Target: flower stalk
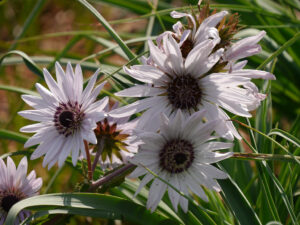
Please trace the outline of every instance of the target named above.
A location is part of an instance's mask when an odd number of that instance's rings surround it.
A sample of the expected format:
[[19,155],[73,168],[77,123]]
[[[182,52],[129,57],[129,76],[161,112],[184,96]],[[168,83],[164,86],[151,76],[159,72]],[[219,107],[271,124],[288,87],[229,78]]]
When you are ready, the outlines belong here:
[[107,183],[112,180],[118,177],[124,176],[126,175],[136,167],[136,166],[130,163],[129,163],[120,168],[101,178],[91,184],[89,191],[93,192],[94,191],[99,187],[104,184]]
[[85,150],[87,158],[88,172],[88,178],[91,182],[93,178],[92,166],[91,165],[91,161],[88,145],[88,143],[85,139],[84,142]]
[[105,142],[104,138],[100,138],[102,139],[98,140],[98,142],[96,146],[96,155],[92,165],[91,171],[92,169],[92,172],[93,174],[99,161],[99,159],[102,153],[104,146],[104,142]]
[[[295,162],[294,158],[289,155],[271,154],[253,153],[239,153],[235,152],[231,158],[239,159],[244,160],[254,160],[258,161],[265,160],[271,160],[280,161],[291,162],[295,163]],[[300,157],[298,156],[293,156],[296,158],[299,160],[300,160]]]

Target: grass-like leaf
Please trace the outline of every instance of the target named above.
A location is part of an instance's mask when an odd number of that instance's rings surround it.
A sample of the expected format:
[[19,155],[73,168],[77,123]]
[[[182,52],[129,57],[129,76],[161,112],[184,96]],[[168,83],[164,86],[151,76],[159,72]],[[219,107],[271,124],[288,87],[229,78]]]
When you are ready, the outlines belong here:
[[14,225],[16,217],[20,211],[26,208],[33,207],[37,210],[40,206],[45,211],[45,206],[51,208],[67,209],[75,212],[81,211],[80,215],[97,217],[97,212],[99,212],[99,217],[103,217],[113,219],[123,219],[138,224],[150,225],[157,224],[178,224],[177,222],[169,219],[157,213],[150,213],[145,207],[124,199],[118,197],[99,194],[79,193],[65,194],[61,194],[51,194],[32,197],[21,201],[15,204],[8,213],[5,225]]

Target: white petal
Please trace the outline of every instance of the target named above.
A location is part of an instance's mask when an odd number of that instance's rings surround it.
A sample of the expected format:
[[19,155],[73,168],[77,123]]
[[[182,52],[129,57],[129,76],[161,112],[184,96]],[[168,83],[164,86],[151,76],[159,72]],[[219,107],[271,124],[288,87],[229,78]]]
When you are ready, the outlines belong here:
[[100,71],[100,69],[98,69],[90,79],[87,86],[85,88],[82,94],[82,98],[81,103],[84,103],[89,97],[91,93],[97,79],[98,75]]
[[14,181],[16,177],[16,167],[13,161],[10,157],[7,157],[7,184],[11,187],[13,187]]
[[63,83],[65,79],[65,75],[66,76],[64,71],[58,61],[57,63],[56,61],[55,65],[56,73],[56,77],[58,85],[62,91],[63,89],[64,91],[63,87],[62,83]]
[[32,121],[45,122],[52,121],[54,116],[52,112],[49,112],[49,110],[40,109],[38,110],[27,110],[18,112],[18,114],[27,119],[34,120]]
[[51,124],[53,123],[35,123],[37,124],[33,124],[25,126],[20,129],[21,132],[28,133],[34,133],[39,131],[44,128],[48,128],[53,125]]
[[180,12],[174,11],[173,10],[170,14],[173,18],[177,18],[188,17],[193,24],[193,36],[195,35],[196,31],[196,23],[194,17],[190,14]]
[[167,59],[176,75],[183,75],[184,70],[183,65],[183,60],[182,56],[181,51],[178,44],[171,35],[168,35],[167,38],[168,38],[166,42],[166,48],[165,50],[167,55]]
[[[178,205],[180,197],[180,196],[173,188],[169,187],[168,188],[168,192],[169,198],[172,204],[175,211],[176,213],[178,210]],[[177,175],[175,175],[170,179],[169,183],[177,189],[179,189],[179,182],[177,178]]]
[[74,83],[74,73],[70,62],[67,63],[66,71],[62,85],[63,90],[66,96],[70,101],[73,100],[74,102],[75,98],[75,92],[78,90],[75,90]]
[[167,55],[165,54],[153,44],[153,42],[149,40],[148,43],[151,57],[155,63],[159,68],[161,70],[165,72],[172,72],[172,68],[170,68],[167,57]]
[[58,85],[55,81],[51,75],[47,70],[47,69],[44,68],[43,71],[44,77],[47,84],[49,88],[54,95],[57,99],[63,102],[66,102],[66,98],[64,94],[64,92],[62,92]]
[[58,103],[56,99],[53,94],[40,84],[38,83],[36,83],[35,86],[37,90],[43,99],[49,106],[50,107],[56,107],[56,106]]
[[107,82],[102,82],[100,85],[96,86],[92,92],[88,96],[84,96],[82,104],[82,109],[84,110],[91,104],[95,101],[101,90],[104,86],[106,83]]
[[261,47],[257,44],[265,35],[266,33],[265,31],[261,31],[261,32],[254,36],[245,38],[239,41],[234,44],[226,51],[225,56],[225,60],[231,60],[233,61],[259,53],[261,51]]
[[220,12],[210,16],[203,21],[200,25],[195,35],[195,44],[199,44],[200,43],[211,36],[212,35],[208,36],[207,34],[212,31],[212,30],[217,32],[217,29],[216,31],[215,26],[229,13],[225,11],[222,11]]
[[149,173],[146,173],[148,174],[144,177],[140,183],[140,184],[137,190],[134,195],[135,198],[136,196],[141,190],[145,185],[153,179],[153,175]]
[[159,70],[153,66],[147,65],[134,65],[136,66],[131,66],[131,68],[129,70],[127,67],[123,67],[123,70],[128,74],[135,79],[145,83],[153,84],[154,82],[164,76],[164,72],[160,70]]
[[23,157],[19,164],[16,172],[15,183],[15,188],[18,184],[18,186],[22,184],[23,180],[27,179],[26,178],[28,165],[27,162],[27,157]]
[[49,106],[42,98],[38,96],[26,95],[22,95],[21,97],[27,104],[36,109],[40,109],[49,107]]
[[74,82],[74,89],[76,90],[75,94],[75,98],[77,102],[81,102],[81,96],[83,88],[83,77],[81,68],[80,64],[77,64],[75,69]]
[[208,57],[208,58],[199,63],[198,64],[198,70],[196,75],[195,78],[199,78],[202,75],[206,73],[218,62],[222,55],[224,51],[224,49],[220,48],[222,49],[219,49]]
[[40,129],[40,131],[35,134],[30,138],[27,141],[24,145],[25,148],[38,144],[48,139],[48,140],[56,137],[59,136],[58,132],[52,127],[48,127],[46,128]]
[[167,91],[166,90],[152,87],[151,86],[143,85],[138,85],[131,87],[121,91],[120,90],[117,94],[116,92],[116,96],[125,97],[145,97],[158,95],[163,93]]
[[157,102],[157,97],[148,97],[150,98],[143,99],[130,104],[116,109],[111,111],[109,114],[109,115],[113,117],[120,118],[133,115],[134,114],[142,111],[148,108],[149,108]]
[[244,70],[239,70],[231,72],[230,75],[234,76],[238,76],[250,78],[263,79],[274,80],[277,78],[272,74],[271,73],[264,71],[258,70],[242,69]]
[[215,44],[213,40],[207,40],[202,42],[191,50],[188,55],[185,62],[185,67],[188,73],[198,77],[203,74],[198,72],[199,68],[199,63],[205,60],[214,48]]
[[213,166],[209,165],[199,164],[198,167],[202,173],[206,174],[206,176],[217,179],[224,179],[228,178],[228,175],[224,172],[220,170]]
[[167,187],[167,185],[158,179],[155,179],[152,184],[149,191],[149,194],[147,202],[147,208],[150,208],[152,213],[154,211],[159,203],[164,194]]

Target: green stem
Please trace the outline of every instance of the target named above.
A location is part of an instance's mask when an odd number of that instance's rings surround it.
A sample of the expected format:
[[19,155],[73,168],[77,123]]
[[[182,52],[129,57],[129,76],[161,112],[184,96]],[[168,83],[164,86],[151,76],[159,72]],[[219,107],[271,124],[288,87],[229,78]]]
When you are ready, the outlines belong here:
[[[137,59],[146,54],[150,52],[148,51],[144,52],[143,52],[134,58],[127,62],[124,66],[127,66],[133,63],[134,61],[135,63]],[[110,74],[105,77],[105,78],[98,82],[99,83],[101,83],[113,76],[113,75],[117,73],[123,69],[123,66],[120,67],[116,70]]]
[[47,0],[39,0],[35,5],[30,14],[26,20],[24,24],[23,28],[14,41],[9,50],[10,51],[16,48],[17,44],[18,44],[18,40],[23,37],[31,23],[32,23],[34,19],[37,15],[42,7],[46,1]]
[[135,59],[136,64],[138,64],[138,63],[135,58],[135,56],[124,42],[120,37],[114,30],[101,14],[89,3],[85,0],[78,0],[78,2],[79,2],[89,10],[90,10],[91,13],[96,16],[99,21],[108,32],[111,36],[119,45],[124,52],[128,57],[130,60]]
[[[272,160],[290,162],[295,162],[295,160],[289,155],[271,154],[253,153],[243,153],[235,152],[231,158],[234,158],[244,160],[255,160],[259,161],[264,160]],[[294,156],[299,160],[300,160],[300,156]]]
[[269,57],[257,67],[258,70],[263,68],[270,62],[279,55],[290,46],[300,38],[300,32],[299,32],[295,34],[291,39],[286,42],[278,49]]
[[268,139],[272,142],[274,143],[290,155],[290,157],[300,165],[300,161],[299,161],[298,157],[295,156],[291,153],[290,153],[288,149],[287,149],[275,140],[262,132],[243,123],[237,120],[233,119],[230,120],[236,122],[245,127],[254,131]]

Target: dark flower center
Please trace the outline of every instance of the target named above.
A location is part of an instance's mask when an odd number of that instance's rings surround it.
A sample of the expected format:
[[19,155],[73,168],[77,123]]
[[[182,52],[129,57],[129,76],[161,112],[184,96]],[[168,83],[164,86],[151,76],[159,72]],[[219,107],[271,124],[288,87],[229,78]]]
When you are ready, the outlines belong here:
[[77,130],[79,129],[82,121],[84,117],[84,114],[81,109],[81,105],[80,104],[79,106],[77,102],[73,103],[69,102],[67,104],[63,103],[60,103],[58,107],[57,106],[56,111],[54,115],[54,121],[53,119],[56,128],[59,134],[63,134],[66,138],[67,137],[72,134]]
[[66,111],[62,112],[59,116],[59,121],[61,124],[63,126],[67,128],[69,128],[74,121],[74,117],[73,112],[69,111]]
[[182,55],[183,58],[186,58],[191,50],[193,49],[194,45],[193,41],[189,39],[188,39],[184,41],[180,48]]
[[193,78],[190,74],[186,75],[178,76],[175,78],[168,84],[167,91],[168,98],[171,104],[177,109],[197,109],[197,105],[201,102],[202,92],[199,86],[197,79]]
[[20,200],[17,196],[13,195],[8,195],[4,197],[3,197],[1,201],[1,205],[2,209],[6,212],[10,212],[9,211],[14,204],[21,200],[21,198]]
[[191,165],[194,159],[194,152],[193,145],[188,141],[180,139],[175,139],[168,142],[167,142],[161,150],[159,155],[160,157],[160,165],[162,169],[166,170],[171,173],[180,173],[188,169]]

